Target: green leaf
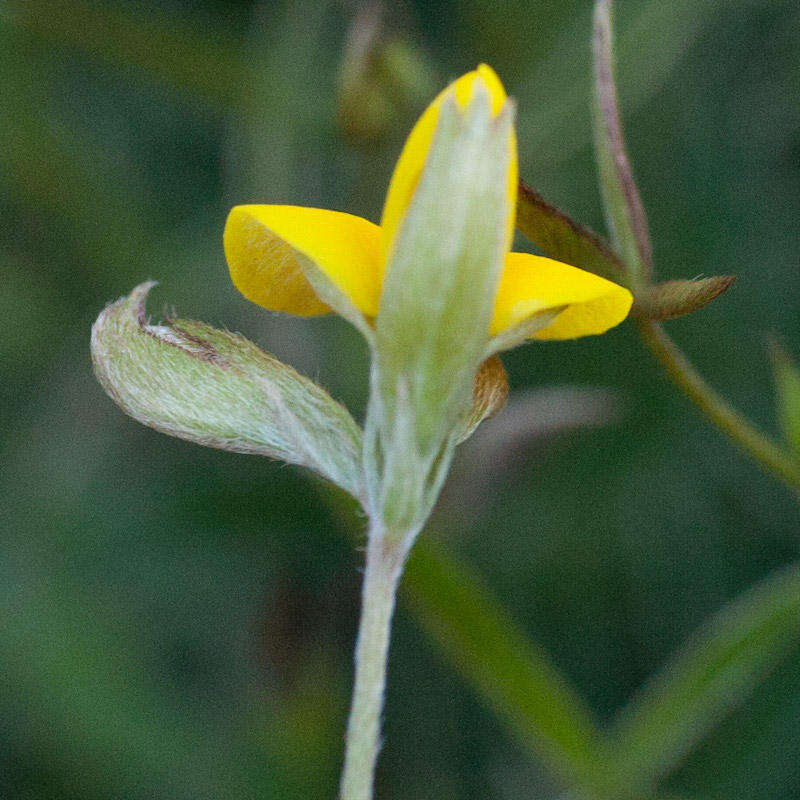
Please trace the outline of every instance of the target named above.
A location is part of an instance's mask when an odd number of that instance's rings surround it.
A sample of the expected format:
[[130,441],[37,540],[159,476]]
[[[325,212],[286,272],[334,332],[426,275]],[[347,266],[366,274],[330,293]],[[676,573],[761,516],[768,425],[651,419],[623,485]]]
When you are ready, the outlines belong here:
[[130,416],[163,433],[207,446],[238,452],[263,455],[314,469],[356,497],[362,497],[361,432],[346,409],[331,398],[323,389],[242,337],[195,321],[178,319],[159,324],[149,324],[144,307],[152,282],[138,285],[129,295],[108,306],[100,315],[92,329],[91,350],[96,376],[110,397]]
[[735,276],[724,275],[691,280],[675,280],[644,287],[637,292],[636,298],[635,311],[651,320],[665,320],[679,317],[701,309],[728,289],[735,280]]
[[621,714],[610,734],[609,756],[619,773],[619,784],[625,788],[625,797],[638,797],[674,768],[703,736],[729,711],[743,700],[757,684],[800,640],[800,565],[795,564],[774,574],[738,598],[710,620],[698,633],[650,682]]
[[620,258],[602,238],[572,219],[566,214],[544,200],[540,194],[520,181],[516,219],[516,227],[548,256],[556,260],[575,266],[619,283],[626,282],[626,267]]
[[647,283],[652,274],[652,253],[647,219],[634,177],[625,146],[615,84],[613,59],[612,0],[597,0],[595,7],[593,41],[595,90],[593,108],[595,143],[601,189],[607,220],[612,236],[612,243],[627,265],[633,286]]
[[773,367],[778,419],[786,442],[799,457],[800,455],[800,372],[795,362],[778,342],[772,342],[770,349]]
[[411,554],[401,586],[401,595],[425,631],[455,668],[478,693],[524,746],[543,758],[551,770],[569,785],[591,788],[598,797],[607,794],[604,782],[606,770],[597,750],[599,735],[586,705],[541,649],[530,641],[478,578],[426,537],[418,542]]

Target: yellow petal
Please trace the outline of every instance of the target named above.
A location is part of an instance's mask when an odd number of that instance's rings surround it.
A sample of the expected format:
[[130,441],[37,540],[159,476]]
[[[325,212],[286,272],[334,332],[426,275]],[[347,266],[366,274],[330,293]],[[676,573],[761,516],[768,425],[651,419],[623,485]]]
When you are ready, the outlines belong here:
[[[385,263],[407,207],[415,190],[427,156],[438,119],[439,109],[445,97],[454,91],[458,104],[463,107],[470,101],[477,78],[482,80],[490,94],[493,114],[497,115],[508,97],[495,72],[488,65],[482,64],[476,70],[466,74],[451,84],[438,95],[423,113],[409,135],[394,170],[385,201],[381,224],[382,232],[382,256]],[[511,149],[511,162],[509,166],[508,187],[511,209],[516,208],[518,169],[516,139],[512,136]],[[514,223],[513,210],[509,226],[509,245]]]
[[567,306],[550,324],[536,332],[533,339],[566,339],[602,333],[621,322],[629,312],[633,298],[628,290],[594,274],[547,258],[524,253],[508,253],[496,298],[491,333],[496,334],[543,310]]
[[366,315],[373,316],[377,313],[381,287],[380,248],[380,228],[367,220],[348,214],[328,210],[282,205],[248,205],[234,207],[228,217],[224,234],[224,247],[233,283],[246,298],[269,309],[307,316],[323,314],[331,310],[316,295],[305,277],[299,258],[307,257]]

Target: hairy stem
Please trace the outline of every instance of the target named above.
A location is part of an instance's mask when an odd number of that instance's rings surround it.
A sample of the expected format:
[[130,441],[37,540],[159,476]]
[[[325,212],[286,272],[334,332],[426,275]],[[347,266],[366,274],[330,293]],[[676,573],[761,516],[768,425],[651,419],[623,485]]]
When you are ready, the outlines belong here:
[[362,595],[362,610],[355,656],[355,680],[346,738],[345,755],[340,792],[341,800],[372,800],[375,766],[380,745],[380,726],[383,707],[391,623],[395,603],[397,586],[402,569],[403,555],[401,546],[387,542],[380,527],[373,525],[370,531]]
[[719,429],[730,436],[736,443],[792,489],[800,494],[800,463],[771,438],[754,427],[747,419],[734,409],[706,382],[693,365],[666,332],[660,324],[643,318],[637,318],[636,323],[643,341],[660,362],[666,373]]

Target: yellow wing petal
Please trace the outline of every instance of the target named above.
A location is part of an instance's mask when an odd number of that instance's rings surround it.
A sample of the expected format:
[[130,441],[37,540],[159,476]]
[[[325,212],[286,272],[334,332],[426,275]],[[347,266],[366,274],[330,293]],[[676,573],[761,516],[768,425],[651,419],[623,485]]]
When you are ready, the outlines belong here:
[[[498,114],[508,96],[495,72],[488,65],[482,64],[476,70],[468,73],[452,83],[437,96],[423,113],[409,135],[394,170],[385,201],[381,224],[383,231],[381,252],[385,263],[407,207],[415,190],[427,156],[438,119],[439,109],[445,97],[454,91],[459,105],[466,106],[471,98],[475,82],[480,76],[490,93],[493,114]],[[508,183],[512,210],[516,207],[518,168],[516,140],[514,136],[511,143],[512,149]],[[514,218],[512,212],[508,236],[513,232]]]
[[366,315],[373,316],[377,313],[381,287],[380,250],[380,227],[366,220],[346,213],[303,207],[275,205],[248,205],[234,207],[228,217],[223,238],[225,252],[234,286],[248,299],[269,309],[307,316],[329,313],[329,307],[319,300],[304,275],[298,257],[306,256]]
[[508,253],[496,298],[491,333],[496,334],[520,322],[538,311],[567,306],[551,323],[534,334],[534,339],[566,339],[601,333],[618,324],[628,315],[633,299],[631,293],[625,288],[591,273],[547,258],[524,253]]

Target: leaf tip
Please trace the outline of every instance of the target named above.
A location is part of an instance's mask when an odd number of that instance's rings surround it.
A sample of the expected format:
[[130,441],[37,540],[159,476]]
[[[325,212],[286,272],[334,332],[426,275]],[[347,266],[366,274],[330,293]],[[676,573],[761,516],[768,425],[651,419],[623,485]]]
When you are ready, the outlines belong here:
[[699,310],[727,291],[736,280],[736,275],[721,275],[707,278],[700,278],[692,280],[674,280],[648,286],[636,292],[636,313],[640,316],[653,321],[662,321],[684,316]]

